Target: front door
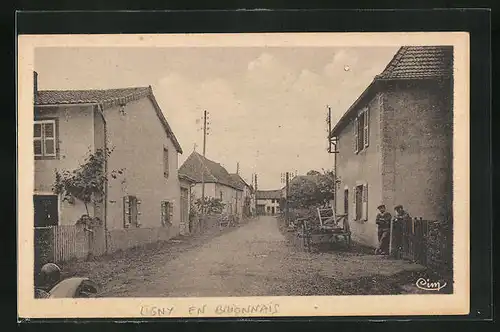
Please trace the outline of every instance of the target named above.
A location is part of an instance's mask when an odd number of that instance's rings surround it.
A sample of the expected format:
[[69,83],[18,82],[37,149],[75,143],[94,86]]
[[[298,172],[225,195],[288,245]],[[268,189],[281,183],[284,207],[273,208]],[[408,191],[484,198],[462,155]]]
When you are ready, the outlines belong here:
[[59,224],[58,216],[58,195],[33,195],[34,209],[34,227],[40,227],[55,226]]

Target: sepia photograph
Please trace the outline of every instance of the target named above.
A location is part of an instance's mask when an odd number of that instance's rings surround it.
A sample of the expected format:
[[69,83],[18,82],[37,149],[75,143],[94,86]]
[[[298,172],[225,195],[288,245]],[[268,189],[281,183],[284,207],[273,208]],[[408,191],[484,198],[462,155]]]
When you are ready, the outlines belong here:
[[[301,315],[332,315],[352,310],[355,314],[389,314],[400,309],[407,313],[432,314],[434,310],[468,312],[468,209],[467,154],[457,155],[457,139],[467,140],[468,114],[467,94],[468,88],[467,35],[458,33],[384,34],[333,34],[232,35],[228,37],[144,35],[122,36],[20,36],[19,78],[19,159],[26,167],[19,177],[25,184],[20,192],[25,203],[19,219],[21,289],[29,313],[41,317],[95,317],[99,306],[102,317],[130,316],[145,317],[179,317]],[[67,315],[55,307],[65,299],[86,308]],[[365,307],[352,307],[360,300]],[[457,195],[463,197],[457,210]]]

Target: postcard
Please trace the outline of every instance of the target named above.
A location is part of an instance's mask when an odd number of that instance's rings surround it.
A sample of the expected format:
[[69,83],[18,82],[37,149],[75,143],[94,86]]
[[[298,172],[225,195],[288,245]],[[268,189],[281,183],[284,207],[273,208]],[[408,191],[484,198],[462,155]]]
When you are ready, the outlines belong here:
[[469,314],[469,34],[458,32],[424,32],[420,33],[286,33],[105,35],[18,35],[18,315],[22,318],[156,318],[450,315]]

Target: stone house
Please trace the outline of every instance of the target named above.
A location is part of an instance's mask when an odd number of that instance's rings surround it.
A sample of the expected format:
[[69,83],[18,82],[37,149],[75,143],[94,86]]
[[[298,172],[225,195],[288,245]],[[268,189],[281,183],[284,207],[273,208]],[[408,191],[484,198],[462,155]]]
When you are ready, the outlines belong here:
[[282,190],[258,190],[256,193],[256,202],[257,214],[262,215],[274,215],[280,213],[280,203]]
[[234,183],[239,187],[243,188],[243,192],[242,196],[243,198],[241,201],[241,210],[246,217],[255,215],[255,193],[253,187],[244,180],[239,173],[231,173],[230,175]]
[[[181,185],[178,176],[178,154],[182,153],[181,147],[154,97],[152,87],[145,87],[103,90],[70,90],[64,91],[52,90],[38,91],[37,76],[35,72],[34,125],[34,147],[35,171],[34,178],[35,190],[34,194],[35,226],[64,225],[73,225],[86,211],[83,204],[79,201],[63,202],[59,196],[53,193],[52,188],[55,178],[55,169],[75,170],[91,152],[104,148],[114,149],[106,162],[106,170],[109,179],[103,201],[90,207],[90,214],[98,217],[103,221],[108,252],[159,240],[166,240],[180,233],[185,226],[181,224]],[[124,168],[123,174],[116,179],[110,178],[110,171]]]
[[222,165],[209,159],[194,151],[193,151],[179,169],[179,173],[183,176],[187,176],[195,182],[192,187],[192,193],[196,199],[202,198],[202,183],[204,180],[205,186],[205,198],[215,198],[220,199],[225,204],[224,213],[241,217],[243,204],[243,195],[244,187],[233,180],[230,174]]
[[406,46],[401,48],[382,72],[373,81],[345,113],[331,131],[331,139],[336,142],[335,168],[340,181],[337,186],[337,214],[347,214],[354,240],[369,246],[377,246],[377,228],[375,221],[378,204],[385,204],[392,214],[395,205],[402,204],[411,216],[434,220],[452,219],[453,103],[453,48],[445,46]]

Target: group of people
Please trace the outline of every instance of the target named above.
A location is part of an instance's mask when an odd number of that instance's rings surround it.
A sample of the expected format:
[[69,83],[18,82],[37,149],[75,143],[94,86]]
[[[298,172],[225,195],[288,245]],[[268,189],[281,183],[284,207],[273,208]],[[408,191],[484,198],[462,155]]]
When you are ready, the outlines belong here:
[[[391,234],[393,239],[392,248],[396,248],[395,252],[398,253],[401,245],[401,224],[405,221],[410,219],[409,214],[404,209],[402,205],[394,206],[395,214],[394,219],[391,213],[386,210],[386,206],[382,204],[377,207],[379,211],[376,217],[376,223],[378,226],[378,235],[379,247],[376,249],[375,254],[386,255],[390,255],[390,244]],[[392,230],[391,227],[391,221],[392,223]]]

